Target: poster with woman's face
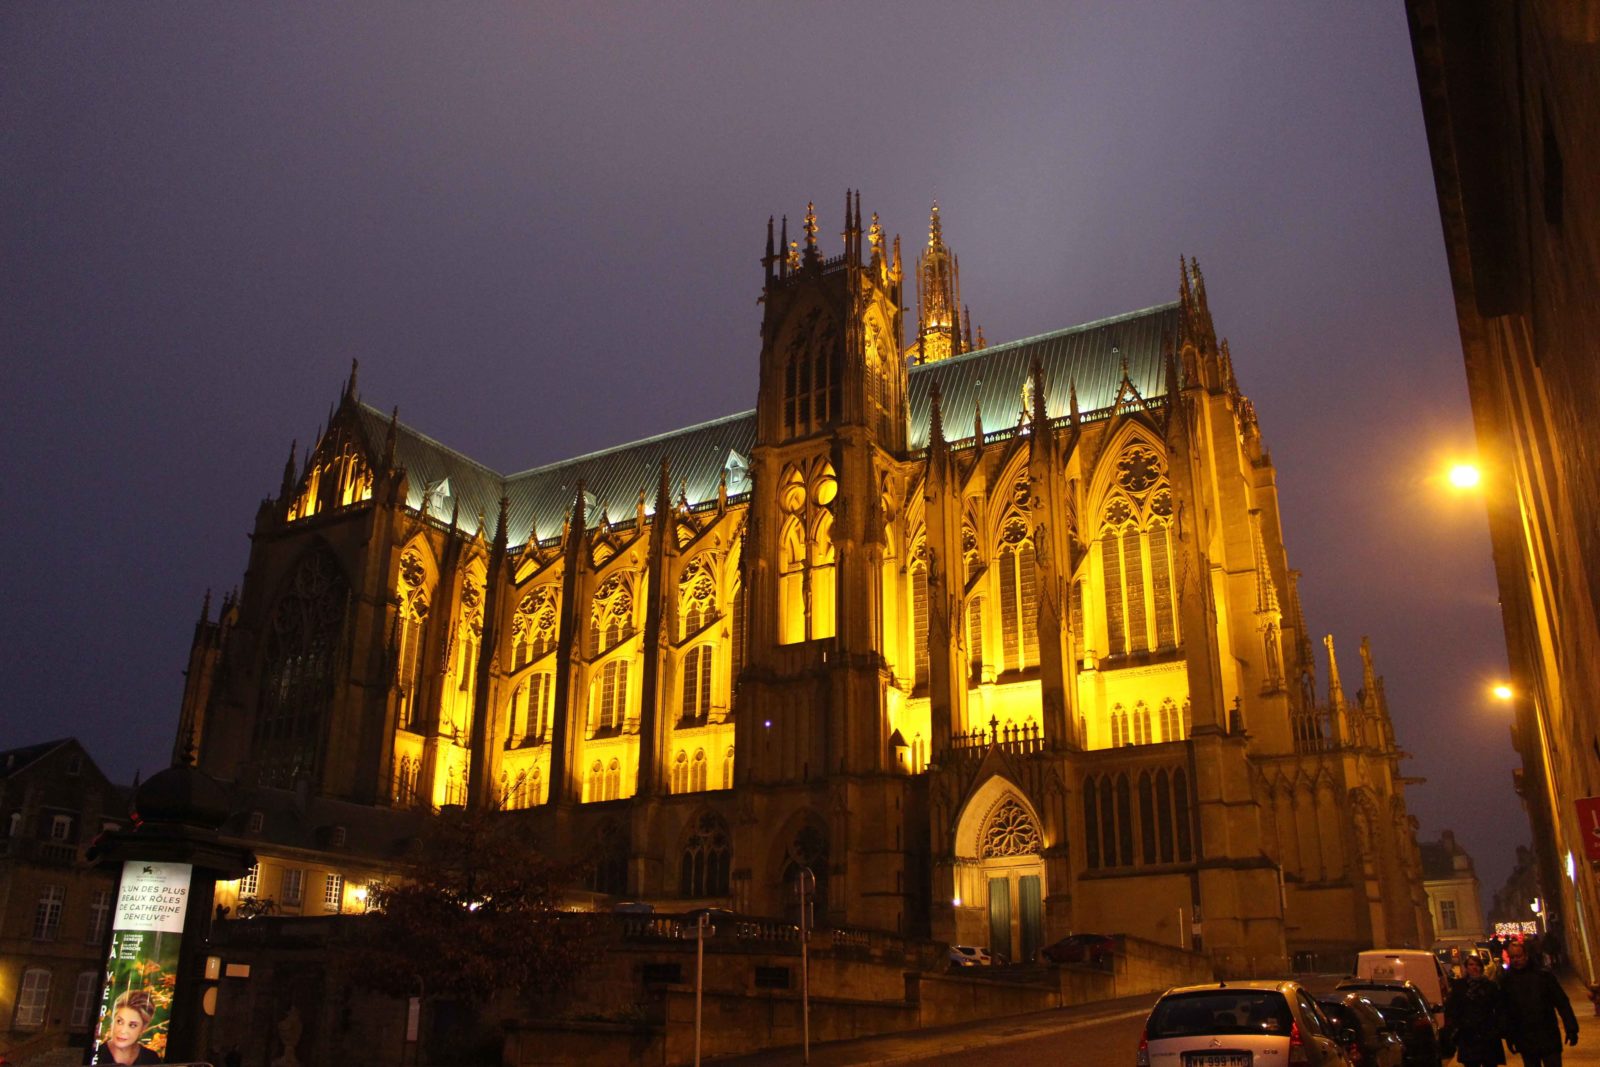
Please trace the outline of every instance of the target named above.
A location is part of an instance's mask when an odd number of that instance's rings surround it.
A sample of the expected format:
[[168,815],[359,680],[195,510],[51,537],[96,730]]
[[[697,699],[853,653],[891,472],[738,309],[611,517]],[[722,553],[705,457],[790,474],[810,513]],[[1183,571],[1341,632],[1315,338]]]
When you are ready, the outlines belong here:
[[181,941],[192,870],[188,864],[129,861],[124,866],[116,907],[107,972],[96,1036],[95,1064],[144,1064],[164,1062]]

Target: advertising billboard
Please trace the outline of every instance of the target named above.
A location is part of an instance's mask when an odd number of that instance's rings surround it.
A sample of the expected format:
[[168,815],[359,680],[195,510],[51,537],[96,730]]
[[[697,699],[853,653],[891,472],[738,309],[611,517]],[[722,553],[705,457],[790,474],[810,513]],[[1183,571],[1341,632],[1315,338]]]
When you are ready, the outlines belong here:
[[189,864],[131,861],[124,864],[114,917],[107,973],[95,1036],[95,1051],[91,1064],[137,1064],[164,1063],[181,942],[192,872]]

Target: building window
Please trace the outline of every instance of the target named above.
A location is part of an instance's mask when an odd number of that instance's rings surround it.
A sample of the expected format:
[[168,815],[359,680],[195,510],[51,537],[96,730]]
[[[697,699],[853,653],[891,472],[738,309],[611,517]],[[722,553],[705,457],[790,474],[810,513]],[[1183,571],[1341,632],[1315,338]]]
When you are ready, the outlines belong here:
[[31,968],[24,971],[17,997],[13,1026],[14,1030],[41,1030],[46,1018],[52,974],[48,969]]
[[1151,729],[1151,716],[1148,706],[1141,700],[1135,706],[1132,718],[1133,736],[1133,744],[1142,745],[1151,743],[1153,739]]
[[1019,515],[1013,515],[1005,525],[1000,548],[995,558],[1000,594],[1003,670],[1020,670],[1037,667],[1039,660],[1037,621],[1037,587],[1035,555],[1025,520]]
[[813,309],[800,321],[788,340],[784,374],[784,426],[788,436],[799,436],[827,427],[838,407],[838,391],[834,365],[840,342],[838,326],[818,310]]
[[1443,930],[1453,930],[1459,927],[1456,900],[1439,900],[1439,907],[1440,925]]
[[609,661],[602,667],[598,685],[595,734],[614,734],[622,731],[628,700],[628,660],[617,658]]
[[326,714],[332,702],[336,683],[337,657],[350,590],[332,553],[324,548],[310,551],[300,562],[267,618],[261,697],[254,725],[254,756],[260,785],[283,787],[312,772]]
[[690,650],[684,661],[681,712],[681,717],[686,725],[704,725],[711,711],[713,667],[713,649],[708,645],[702,645]]
[[709,556],[701,555],[690,561],[685,567],[679,581],[679,608],[681,623],[680,640],[686,640],[696,635],[718,617],[715,574]]
[[618,800],[621,795],[621,766],[619,758],[612,758],[607,767],[605,777],[605,800]]
[[325,882],[323,904],[329,911],[338,912],[342,910],[344,880],[342,874],[336,873],[329,873]]
[[717,815],[703,814],[697,821],[681,857],[679,895],[690,898],[721,897],[728,894],[730,846],[730,836],[726,825]]
[[705,752],[701,749],[696,751],[691,767],[691,788],[697,792],[706,791],[708,779],[708,765]]
[[635,624],[631,583],[622,574],[613,574],[602,583],[592,598],[589,632],[590,655],[598,656],[614,648],[633,635]]
[[1125,774],[1086,778],[1083,789],[1084,834],[1087,865],[1090,869],[1191,861],[1193,855],[1186,773],[1180,769],[1140,773],[1136,791]]
[[1118,482],[1129,495],[1115,494],[1104,507],[1102,533],[1099,540],[1105,598],[1105,614],[1110,656],[1176,647],[1178,639],[1169,525],[1172,509],[1170,490],[1161,482],[1160,462],[1152,451],[1134,447],[1118,463],[1123,475]]
[[518,669],[544,656],[555,648],[557,637],[557,604],[560,596],[552,586],[545,585],[523,597],[513,619],[513,669]]
[[[929,593],[927,564],[920,559],[912,565],[911,573],[913,600],[914,666],[914,688],[920,691],[928,687],[930,676],[929,630]],[[925,545],[919,544],[915,552],[919,557],[925,554]]]
[[68,1027],[75,1033],[89,1030],[93,1017],[93,1011],[96,1005],[98,980],[100,976],[99,971],[83,971],[77,976]]
[[299,906],[303,901],[304,877],[304,869],[291,868],[283,870],[281,891],[284,905]]
[[981,679],[984,662],[983,597],[974,595],[968,603],[967,618],[967,634],[970,675],[975,682]]
[[403,756],[399,760],[396,765],[394,791],[394,798],[397,807],[409,807],[417,802],[418,775],[420,770],[420,761]]
[[596,759],[591,765],[587,781],[587,801],[599,801],[603,799],[604,773],[604,765]]
[[789,464],[784,471],[780,487],[780,505],[785,515],[779,537],[779,644],[789,644],[833,637],[836,631],[836,558],[832,535],[833,515],[831,509],[838,487],[835,470],[826,460],[816,460],[806,464]]
[[734,772],[735,750],[733,746],[729,746],[726,751],[723,763],[722,789],[731,789],[734,785]]
[[252,897],[258,892],[260,871],[260,866],[258,862],[250,868],[239,882],[239,896],[244,897]]
[[68,841],[71,837],[73,820],[71,815],[57,814],[52,817],[49,833],[51,840],[62,842]]
[[110,889],[101,888],[93,891],[90,900],[88,915],[88,921],[85,939],[86,943],[98,945],[105,938],[110,911],[112,894]]
[[65,888],[56,884],[42,887],[37,903],[32,938],[37,941],[55,941],[58,935],[65,896]]
[[1160,734],[1159,740],[1166,742],[1184,740],[1183,724],[1177,707],[1172,699],[1168,698],[1164,700],[1159,710]]
[[1115,704],[1110,714],[1111,747],[1121,747],[1130,744],[1129,724],[1128,715],[1121,704]]
[[689,766],[687,752],[681,749],[677,754],[671,772],[671,792],[675,794],[681,794],[689,791]]
[[250,813],[248,821],[248,833],[253,834],[260,834],[264,827],[264,814],[259,811],[254,811]]

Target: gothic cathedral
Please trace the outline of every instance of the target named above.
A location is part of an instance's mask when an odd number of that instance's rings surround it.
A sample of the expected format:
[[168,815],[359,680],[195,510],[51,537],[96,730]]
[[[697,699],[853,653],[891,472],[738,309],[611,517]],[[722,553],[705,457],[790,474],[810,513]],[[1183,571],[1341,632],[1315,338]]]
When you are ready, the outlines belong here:
[[756,410],[509,476],[488,469],[359,400],[353,373],[325,432],[258,511],[244,588],[197,629],[177,745],[206,771],[254,790],[300,788],[378,808],[501,808],[548,854],[588,861],[593,900],[644,899],[668,909],[713,904],[770,917],[792,913],[797,872],[815,872],[819,922],[991,947],[1015,960],[1073,930],[1124,932],[1208,952],[1230,971],[1283,969],[1291,956],[1431,940],[1395,732],[1364,641],[1361,688],[1346,698],[1329,637],[1327,691],[1316,686],[1313,648],[1282,542],[1273,464],[1224,342],[1218,343],[1198,266],[1181,263],[1177,301],[1001,345],[975,338],[936,206],[906,304],[900,247],[847,195],[842,254],[823,257],[812,210],[795,242],[768,223]]

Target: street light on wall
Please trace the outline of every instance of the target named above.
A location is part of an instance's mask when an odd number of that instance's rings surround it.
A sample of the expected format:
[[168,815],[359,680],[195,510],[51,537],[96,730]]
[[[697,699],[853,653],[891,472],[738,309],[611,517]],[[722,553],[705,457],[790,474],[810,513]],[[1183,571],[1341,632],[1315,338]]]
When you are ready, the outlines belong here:
[[1449,482],[1455,488],[1464,490],[1477,488],[1482,483],[1482,474],[1480,469],[1477,465],[1469,463],[1456,463],[1451,466],[1448,475]]

